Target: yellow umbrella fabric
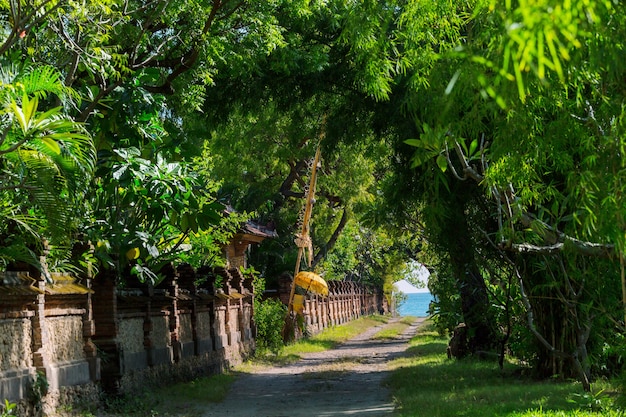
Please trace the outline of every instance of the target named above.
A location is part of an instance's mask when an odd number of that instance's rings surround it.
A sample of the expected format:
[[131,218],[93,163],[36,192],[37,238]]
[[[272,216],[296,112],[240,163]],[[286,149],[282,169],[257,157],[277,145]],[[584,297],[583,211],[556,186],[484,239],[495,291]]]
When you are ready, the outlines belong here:
[[294,311],[299,314],[302,315],[304,310],[304,304],[305,298],[304,296],[299,294],[295,294],[294,296],[293,303],[293,311]]
[[301,271],[296,275],[294,280],[295,284],[307,290],[318,294],[327,296],[329,292],[327,284],[325,280],[318,275],[314,273],[306,271]]

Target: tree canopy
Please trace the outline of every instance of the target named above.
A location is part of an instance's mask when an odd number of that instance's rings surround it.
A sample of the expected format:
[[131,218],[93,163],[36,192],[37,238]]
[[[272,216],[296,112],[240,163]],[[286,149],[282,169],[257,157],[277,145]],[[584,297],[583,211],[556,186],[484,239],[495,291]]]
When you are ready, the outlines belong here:
[[[0,261],[6,268],[22,261],[36,265],[45,239],[57,268],[74,268],[95,256],[102,266],[156,281],[159,267],[169,261],[212,262],[240,218],[223,218],[223,203],[277,227],[280,237],[251,254],[258,269],[274,279],[296,262],[293,242],[314,150],[321,145],[322,158],[313,223],[314,266],[329,278],[359,280],[380,285],[394,281],[405,264],[418,259],[432,270],[431,291],[439,297],[434,319],[441,329],[451,330],[462,319],[471,329],[470,350],[499,349],[531,361],[543,375],[569,364],[587,388],[593,370],[602,368],[603,342],[613,347],[615,330],[623,334],[626,288],[624,267],[625,235],[624,35],[626,14],[620,4],[609,0],[569,1],[425,1],[186,0],[120,1],[13,0],[0,4],[0,127],[0,210],[5,220],[0,227]],[[549,325],[553,316],[563,324],[558,330]]]

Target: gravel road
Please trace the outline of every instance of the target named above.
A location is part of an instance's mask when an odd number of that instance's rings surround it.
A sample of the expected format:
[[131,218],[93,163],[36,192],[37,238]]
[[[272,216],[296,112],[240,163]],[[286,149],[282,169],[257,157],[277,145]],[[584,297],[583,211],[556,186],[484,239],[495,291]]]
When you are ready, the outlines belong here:
[[408,342],[424,319],[418,319],[400,336],[392,340],[377,340],[371,338],[386,326],[390,325],[399,319],[392,319],[386,324],[374,327],[334,349],[317,353],[307,354],[299,361],[290,365],[266,368],[238,375],[227,397],[223,402],[213,405],[204,413],[203,417],[223,416],[238,417],[285,417],[318,416],[390,416],[395,409],[389,390],[381,384],[388,374],[388,363],[393,359],[403,354],[408,346]]

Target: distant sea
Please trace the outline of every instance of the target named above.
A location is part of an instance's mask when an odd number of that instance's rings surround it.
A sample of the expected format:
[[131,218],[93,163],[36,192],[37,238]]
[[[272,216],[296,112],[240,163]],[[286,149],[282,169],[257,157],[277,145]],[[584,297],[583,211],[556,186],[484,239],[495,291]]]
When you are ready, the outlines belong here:
[[433,301],[433,297],[431,293],[427,292],[423,292],[419,293],[406,293],[407,299],[399,306],[398,311],[399,315],[403,316],[407,316],[424,317],[428,316],[428,311],[429,303]]

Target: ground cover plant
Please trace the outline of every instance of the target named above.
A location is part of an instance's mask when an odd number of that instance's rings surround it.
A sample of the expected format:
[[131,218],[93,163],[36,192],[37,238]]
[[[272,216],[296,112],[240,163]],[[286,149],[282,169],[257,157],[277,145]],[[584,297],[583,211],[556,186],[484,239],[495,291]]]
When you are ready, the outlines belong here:
[[233,375],[228,373],[201,377],[186,383],[180,383],[163,387],[155,388],[133,395],[103,398],[101,409],[97,410],[86,409],[62,410],[65,415],[87,417],[99,416],[152,417],[199,417],[203,414],[203,410],[209,404],[222,401],[228,392],[230,386],[234,379]]
[[388,381],[399,409],[398,416],[427,416],[432,417],[465,416],[469,417],[502,416],[510,417],[565,416],[613,416],[624,415],[614,408],[613,399],[614,388],[606,381],[594,382],[591,393],[585,393],[579,382],[539,381],[526,377],[521,367],[508,362],[501,373],[496,361],[482,361],[468,358],[463,360],[448,359],[446,354],[447,338],[439,335],[428,323],[419,330],[405,356],[391,363],[394,370]]

